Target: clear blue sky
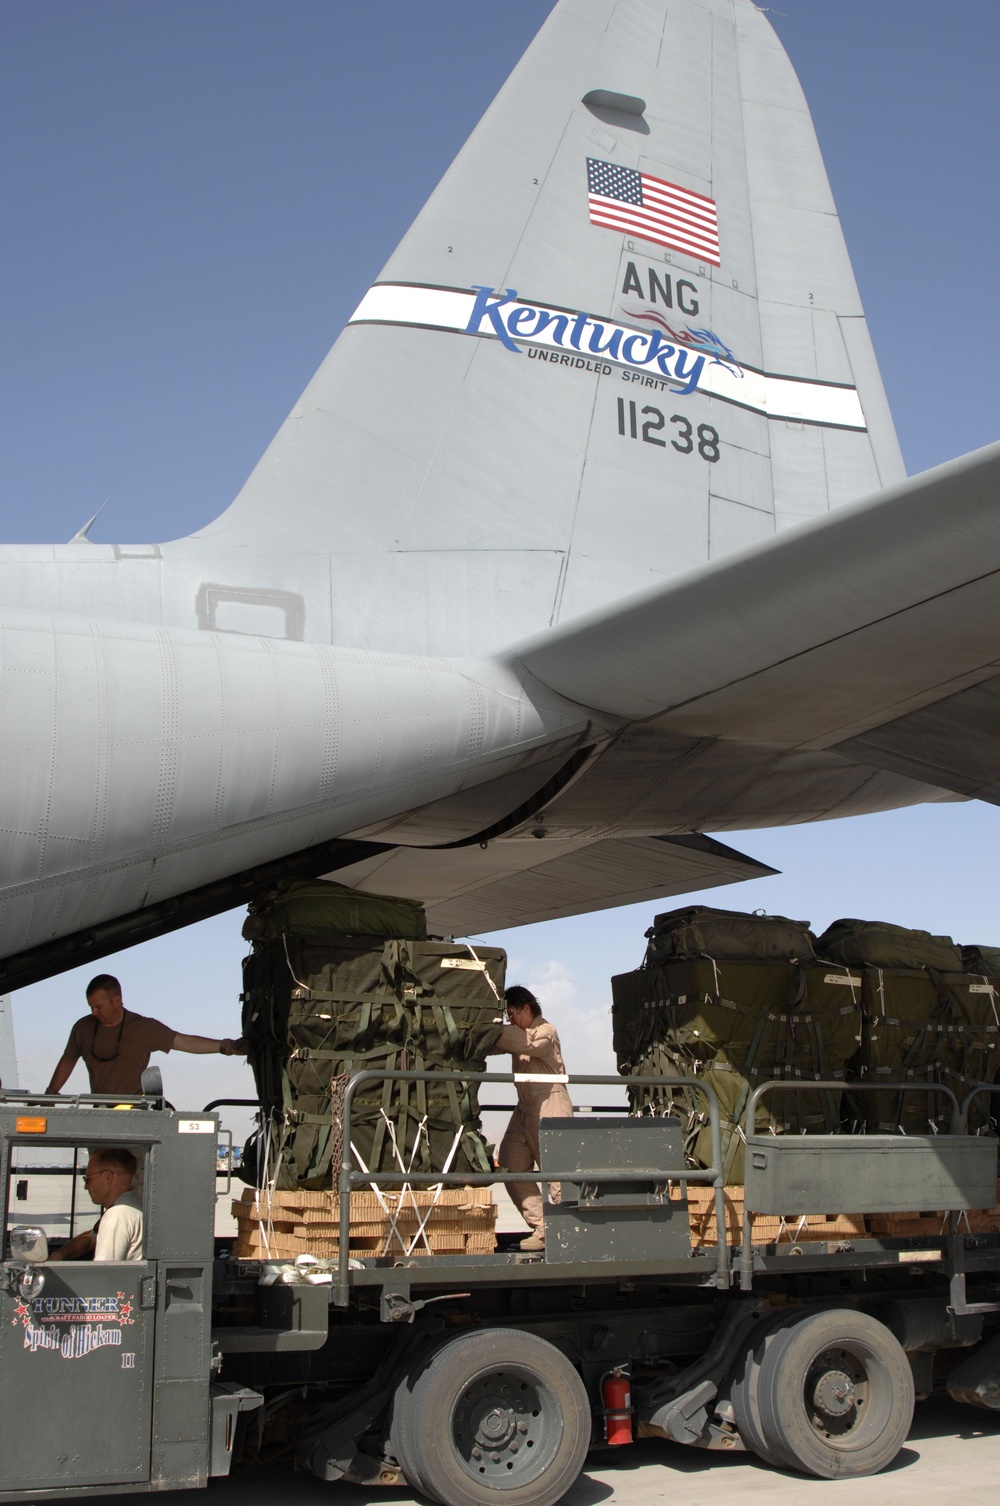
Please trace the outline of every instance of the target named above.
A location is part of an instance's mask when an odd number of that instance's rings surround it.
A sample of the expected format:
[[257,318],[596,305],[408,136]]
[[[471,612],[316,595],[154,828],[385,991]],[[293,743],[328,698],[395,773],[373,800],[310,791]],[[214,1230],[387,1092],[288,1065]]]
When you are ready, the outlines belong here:
[[[110,496],[92,537],[123,542],[177,537],[210,520],[231,500],[351,312],[549,9],[545,0],[507,0],[499,7],[454,0],[367,0],[363,6],[320,0],[6,0],[0,8],[0,413],[1,541],[64,541]],[[797,69],[813,111],[909,471],[918,471],[997,438],[997,169],[1000,6],[975,0],[784,0],[770,15]],[[806,828],[743,834],[726,840],[783,870],[783,877],[716,892],[718,904],[791,913],[822,926],[839,914],[867,914],[1000,944],[995,884],[1000,816],[991,806],[949,805]],[[610,1064],[609,975],[637,964],[652,905],[507,934],[514,973],[539,984],[583,1068]],[[132,1006],[188,1031],[237,1032],[241,916],[231,914],[112,958]],[[42,1087],[82,1002],[82,972],[27,989],[13,999],[23,1081]],[[174,1100],[197,1104],[223,1091],[249,1093],[245,1069],[216,1059],[178,1058],[165,1067]]]

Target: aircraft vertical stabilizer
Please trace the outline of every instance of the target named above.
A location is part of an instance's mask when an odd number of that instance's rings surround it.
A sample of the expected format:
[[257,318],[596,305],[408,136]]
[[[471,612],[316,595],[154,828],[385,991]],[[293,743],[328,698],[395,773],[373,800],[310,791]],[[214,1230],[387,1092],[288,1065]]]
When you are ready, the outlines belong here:
[[215,523],[174,549],[270,553],[330,550],[332,641],[431,652],[483,651],[647,587],[903,479],[903,469],[861,305],[809,114],[792,67],[765,16],[748,0],[689,0],[641,5],[632,0],[563,0],[552,15],[409,231],[235,502]]
[[0,994],[0,1087],[6,1090],[16,1089],[18,1085],[18,1075],[10,994]]

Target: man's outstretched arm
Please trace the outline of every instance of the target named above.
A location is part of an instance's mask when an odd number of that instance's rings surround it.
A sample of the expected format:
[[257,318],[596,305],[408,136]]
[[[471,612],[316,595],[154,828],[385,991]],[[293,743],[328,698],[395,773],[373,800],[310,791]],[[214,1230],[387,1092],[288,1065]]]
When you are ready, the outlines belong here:
[[245,1043],[241,1040],[207,1038],[195,1035],[176,1033],[173,1042],[173,1049],[195,1054],[246,1055]]

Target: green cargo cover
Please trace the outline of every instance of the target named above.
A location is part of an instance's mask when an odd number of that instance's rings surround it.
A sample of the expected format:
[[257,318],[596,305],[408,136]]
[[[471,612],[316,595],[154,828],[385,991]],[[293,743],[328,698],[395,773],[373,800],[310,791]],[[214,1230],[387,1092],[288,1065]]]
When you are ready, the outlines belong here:
[[[491,1169],[481,1131],[476,1088],[456,1080],[455,1072],[484,1072],[486,1053],[499,1037],[506,958],[502,950],[432,941],[342,936],[319,939],[286,935],[275,941],[259,942],[244,964],[244,1028],[261,1103],[270,1123],[272,1144],[280,1144],[278,1187],[328,1187],[336,1178],[339,1155],[336,1107],[346,1074],[368,1066],[389,1070],[427,1070],[442,1074],[440,1083],[372,1083],[354,1097],[351,1138],[364,1169],[394,1170],[398,1165],[389,1125],[393,1125],[403,1166],[422,1171],[442,1170],[460,1132],[450,1169],[480,1172]],[[420,1122],[427,1120],[414,1156]]]
[[785,917],[745,913],[695,906],[658,914],[646,934],[648,945],[644,966],[681,959],[707,956],[719,961],[807,961],[813,959],[815,939],[807,922],[792,920]]
[[949,936],[940,936],[921,930],[910,929],[885,922],[841,919],[832,923],[816,942],[817,956],[851,966],[867,964],[884,968],[901,969],[931,968],[941,971],[961,971],[963,964],[959,949]]
[[[794,1092],[775,1094],[760,1105],[757,1131],[778,1133],[833,1132],[841,1123],[841,1095],[808,1088],[809,1079],[841,1079],[860,1042],[860,974],[829,963],[728,962],[700,959],[644,968],[612,979],[614,1045],[622,1075],[698,1076],[717,1093],[722,1113],[724,1170],[727,1184],[743,1180],[743,1142],[737,1127],[754,1085],[773,1077],[802,1084]],[[687,1152],[698,1165],[711,1165],[711,1142],[705,1098],[694,1089],[655,1086],[628,1090],[633,1113],[678,1113],[685,1121]]]
[[333,882],[321,881],[280,880],[275,887],[258,895],[251,905],[241,934],[249,941],[276,939],[286,934],[317,938],[356,934],[415,939],[427,937],[424,906],[410,899],[368,894]]
[[[860,969],[864,979],[862,993],[863,1022],[862,1045],[853,1069],[859,1080],[938,1084],[951,1088],[960,1104],[971,1083],[995,1079],[1000,1041],[993,984],[987,979],[953,971],[939,972],[932,968],[905,969],[868,966]],[[942,1095],[911,1093],[866,1093],[852,1096],[852,1118],[869,1132],[927,1134],[930,1126],[942,1133],[950,1128],[951,1107]],[[969,1127],[980,1128],[989,1123],[990,1105],[983,1098],[973,1105]]]

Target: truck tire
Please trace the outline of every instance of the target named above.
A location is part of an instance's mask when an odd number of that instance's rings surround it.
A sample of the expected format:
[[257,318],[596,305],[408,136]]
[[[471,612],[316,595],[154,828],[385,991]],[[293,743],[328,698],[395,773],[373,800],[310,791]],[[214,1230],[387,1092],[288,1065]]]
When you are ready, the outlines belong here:
[[745,1447],[767,1463],[779,1467],[784,1467],[785,1461],[768,1443],[761,1423],[758,1391],[762,1361],[778,1330],[796,1319],[796,1315],[785,1312],[764,1318],[745,1339],[740,1356],[734,1369],[730,1392],[737,1427]]
[[867,1314],[844,1308],[811,1313],[779,1329],[765,1350],[760,1367],[757,1391],[761,1429],[773,1452],[790,1467],[821,1478],[855,1478],[877,1473],[894,1460],[911,1427],[914,1403],[913,1375],[904,1351],[886,1327]]
[[408,1483],[420,1494],[431,1499],[436,1499],[431,1493],[420,1475],[410,1420],[413,1389],[419,1371],[415,1370],[403,1376],[395,1392],[392,1406],[390,1430],[390,1447]]
[[[400,1446],[415,1472],[410,1481],[424,1493],[451,1506],[496,1506],[499,1491],[505,1506],[553,1506],[577,1479],[591,1440],[591,1412],[586,1390],[575,1368],[558,1349],[534,1335],[520,1330],[490,1329],[461,1336],[442,1346],[416,1377],[401,1407]],[[400,1458],[405,1474],[411,1472]]]

